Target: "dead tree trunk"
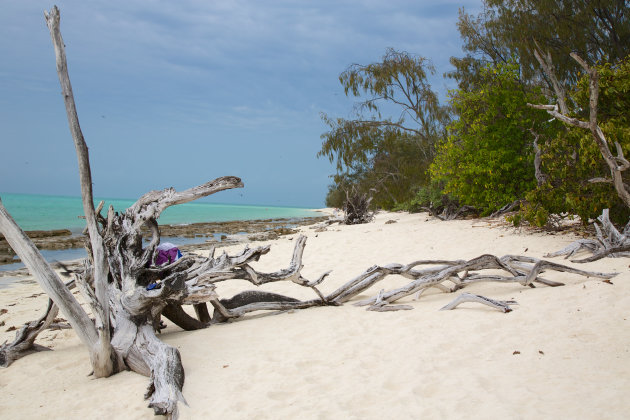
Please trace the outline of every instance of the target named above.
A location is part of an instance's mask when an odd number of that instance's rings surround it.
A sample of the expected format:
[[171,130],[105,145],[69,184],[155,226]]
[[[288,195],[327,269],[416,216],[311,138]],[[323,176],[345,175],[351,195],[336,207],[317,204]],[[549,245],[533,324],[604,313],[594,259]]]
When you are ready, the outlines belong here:
[[69,126],[74,142],[77,155],[83,206],[91,248],[91,256],[94,267],[92,275],[92,280],[96,298],[100,309],[95,315],[98,334],[98,341],[93,348],[93,365],[95,376],[100,377],[108,376],[117,371],[116,361],[110,343],[110,325],[107,287],[108,277],[108,267],[103,240],[98,231],[93,200],[91,171],[88,150],[80,127],[73,94],[67,68],[67,63],[64,44],[59,27],[60,19],[59,9],[55,6],[50,13],[44,12],[46,23],[48,27],[55,52],[57,71],[62,91]]
[[354,224],[361,224],[370,222],[373,219],[374,213],[368,209],[373,198],[366,193],[360,193],[354,185],[351,191],[346,191],[346,199],[344,205],[344,223],[349,225]]

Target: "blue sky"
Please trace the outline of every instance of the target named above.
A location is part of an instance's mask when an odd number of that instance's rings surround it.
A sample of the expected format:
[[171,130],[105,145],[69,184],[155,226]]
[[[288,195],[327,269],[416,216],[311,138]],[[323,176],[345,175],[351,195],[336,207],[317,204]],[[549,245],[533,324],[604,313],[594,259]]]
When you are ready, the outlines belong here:
[[[388,46],[430,58],[438,71],[431,83],[443,96],[452,83],[440,76],[450,69],[449,57],[463,55],[456,23],[460,6],[473,13],[481,8],[481,0],[441,1],[390,1],[189,0],[173,1],[153,0],[76,0],[56,2],[61,11],[61,25],[80,122],[90,150],[95,196],[136,198],[149,190],[170,187],[184,189],[224,175],[240,176],[246,188],[217,194],[209,201],[230,203],[322,207],[334,167],[326,159],[316,158],[326,126],[319,117],[321,111],[335,117],[349,117],[354,99],[345,97],[337,76],[351,64],[378,62]],[[0,192],[63,195],[79,195],[76,159],[55,68],[54,53],[42,12],[56,3],[33,0],[3,0],[0,15],[0,171]]]

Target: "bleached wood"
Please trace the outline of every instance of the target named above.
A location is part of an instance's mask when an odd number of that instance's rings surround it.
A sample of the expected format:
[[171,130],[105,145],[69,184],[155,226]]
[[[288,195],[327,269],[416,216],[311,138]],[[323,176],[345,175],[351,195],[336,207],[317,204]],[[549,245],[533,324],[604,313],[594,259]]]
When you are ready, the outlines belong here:
[[582,252],[591,252],[592,256],[581,259],[571,260],[572,262],[583,263],[595,261],[608,256],[615,257],[624,257],[629,255],[630,247],[630,235],[629,222],[624,229],[623,232],[619,232],[609,218],[609,210],[605,208],[594,224],[596,232],[596,239],[580,239],[573,242],[561,250],[544,255],[550,257],[565,256],[565,259],[569,258]]
[[513,311],[512,310],[509,305],[512,304],[517,304],[517,302],[512,300],[506,301],[500,301],[491,299],[484,296],[468,293],[463,293],[448,304],[441,308],[440,310],[450,310],[454,309],[458,306],[463,303],[470,302],[474,302],[483,304],[499,310],[505,313]]
[[55,52],[57,71],[61,87],[61,93],[64,100],[69,126],[75,146],[77,156],[82,199],[87,228],[92,250],[92,256],[94,267],[93,274],[94,290],[102,311],[97,316],[98,342],[92,347],[95,376],[100,377],[108,376],[115,372],[112,350],[110,344],[110,327],[107,283],[109,270],[106,252],[98,228],[93,200],[91,171],[88,148],[83,136],[79,122],[71,84],[68,72],[65,47],[60,30],[60,13],[58,7],[54,5],[50,12],[44,12],[46,23],[48,27]]
[[39,333],[48,328],[53,322],[59,311],[53,301],[49,299],[46,310],[42,316],[37,320],[26,323],[16,332],[16,336],[13,342],[0,344],[0,366],[5,368],[9,366],[16,360],[30,352],[40,350],[49,350],[48,348],[35,345],[34,342]]
[[[524,286],[530,286],[535,282],[558,287],[561,283],[553,282],[540,278],[540,274],[547,270],[570,273],[588,277],[607,279],[614,277],[617,273],[605,273],[585,271],[543,260],[527,257],[507,255],[500,258],[488,254],[466,261],[453,261],[448,264],[429,270],[412,270],[419,262],[404,266],[397,264],[393,264],[383,267],[374,266],[369,268],[366,272],[347,283],[326,298],[334,302],[346,301],[387,276],[394,273],[414,280],[404,286],[387,291],[383,291],[375,297],[356,302],[355,306],[382,306],[389,305],[400,299],[428,288],[449,281],[455,285],[454,290],[461,289],[471,284],[484,281],[512,283],[518,283]],[[501,270],[507,272],[511,276],[479,273],[484,270]],[[424,264],[441,264],[445,261],[420,261]]]
[[84,310],[56,273],[45,260],[27,235],[15,222],[6,210],[0,198],[0,230],[9,244],[32,274],[40,286],[55,303],[67,319],[85,346],[90,349],[98,343],[98,334],[94,325]]

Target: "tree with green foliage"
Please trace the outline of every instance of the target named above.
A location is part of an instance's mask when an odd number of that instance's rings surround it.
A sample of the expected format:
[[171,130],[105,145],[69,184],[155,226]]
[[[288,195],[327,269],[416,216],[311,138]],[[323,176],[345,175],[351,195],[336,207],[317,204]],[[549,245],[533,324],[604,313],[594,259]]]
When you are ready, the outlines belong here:
[[[576,53],[590,63],[610,63],[602,67],[600,81],[601,87],[599,125],[613,149],[615,140],[619,142],[623,151],[627,149],[626,131],[627,123],[620,118],[607,118],[606,107],[624,105],[626,110],[623,76],[618,70],[624,67],[623,61],[630,53],[630,9],[624,0],[485,0],[482,12],[475,16],[460,10],[458,28],[464,41],[465,57],[450,59],[455,69],[446,76],[457,79],[460,91],[472,92],[483,89],[485,81],[484,70],[488,64],[496,65],[505,64],[514,56],[519,67],[521,81],[525,90],[528,85],[541,86],[548,100],[535,103],[558,99],[561,113],[588,121],[589,99],[588,81],[582,77],[582,68],[569,54]],[[541,151],[540,168],[544,176],[537,186],[526,194],[527,199],[519,216],[537,225],[547,224],[550,214],[579,214],[584,222],[599,214],[603,208],[611,207],[611,219],[619,221],[627,220],[627,211],[617,198],[614,190],[609,182],[589,182],[589,180],[603,180],[609,169],[590,133],[585,129],[566,126],[542,135],[539,145]],[[574,87],[568,94],[566,87]],[[616,70],[617,76],[609,77]],[[558,122],[549,125],[558,127]]]
[[426,171],[433,157],[435,141],[443,135],[448,113],[439,103],[437,96],[427,81],[427,75],[435,71],[426,58],[388,49],[381,62],[364,65],[352,65],[338,77],[347,96],[366,97],[355,106],[353,119],[335,118],[322,114],[323,120],[330,126],[330,130],[322,135],[323,142],[318,157],[324,156],[337,163],[337,174],[329,191],[329,198],[339,197],[337,190],[346,188],[346,184],[352,184],[361,192],[372,190],[373,203],[380,207],[389,208],[395,204],[410,197],[413,186],[427,182]]
[[[566,130],[561,130],[554,139],[543,147],[543,167],[548,176],[548,181],[527,195],[528,203],[523,212],[525,219],[537,225],[546,224],[550,214],[570,213],[579,215],[584,223],[599,216],[605,208],[610,208],[610,218],[617,223],[626,223],[630,215],[630,208],[620,197],[613,184],[610,176],[611,169],[602,155],[602,151],[593,137],[593,133],[586,127],[568,126]],[[630,56],[615,65],[607,63],[596,68],[598,93],[596,124],[601,130],[609,149],[621,148],[621,156],[630,154],[630,117],[627,112],[630,107]],[[590,77],[585,73],[570,93],[569,99],[573,112],[568,116],[580,121],[589,121],[592,111]],[[624,184],[630,184],[630,174],[620,171]]]
[[460,89],[451,93],[451,105],[459,117],[449,125],[447,138],[438,145],[435,159],[430,168],[432,181],[444,183],[444,192],[459,200],[462,204],[474,206],[483,214],[488,214],[515,200],[524,198],[525,194],[536,186],[534,164],[533,133],[546,136],[557,129],[557,125],[548,123],[548,117],[527,106],[528,102],[545,100],[539,88],[525,88],[520,79],[519,67],[514,61],[505,64],[487,65],[480,70],[478,88],[470,91]]
[[458,80],[461,89],[474,86],[481,67],[488,63],[505,63],[513,57],[517,57],[522,73],[522,79],[528,81],[540,80],[550,82],[542,72],[534,53],[536,43],[542,51],[554,57],[554,72],[559,79],[568,85],[576,84],[582,68],[568,56],[570,52],[576,52],[588,62],[606,62],[615,63],[630,54],[630,9],[626,0],[484,0],[484,8],[477,17],[460,10],[458,28],[464,41],[464,49],[468,54],[462,58],[452,58],[451,62],[456,69],[448,75]]

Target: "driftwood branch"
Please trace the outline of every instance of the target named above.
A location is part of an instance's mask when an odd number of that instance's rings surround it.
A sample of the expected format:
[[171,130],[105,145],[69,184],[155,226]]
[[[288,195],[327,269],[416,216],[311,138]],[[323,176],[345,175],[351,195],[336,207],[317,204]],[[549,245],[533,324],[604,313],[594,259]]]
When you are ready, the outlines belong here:
[[622,232],[618,231],[609,218],[609,210],[605,208],[594,224],[596,231],[596,239],[580,239],[573,242],[561,250],[551,253],[545,255],[545,257],[554,257],[563,256],[567,259],[582,252],[591,252],[592,256],[576,260],[571,260],[572,262],[581,263],[592,262],[608,256],[615,257],[623,257],[630,256],[630,223],[628,223]]
[[456,298],[448,304],[441,308],[440,310],[450,310],[454,309],[458,306],[463,303],[470,302],[480,303],[491,307],[499,310],[505,313],[513,311],[512,310],[509,305],[513,304],[517,304],[517,302],[512,300],[508,301],[499,301],[495,300],[479,295],[472,294],[468,293],[463,293]]
[[31,352],[41,350],[49,350],[48,348],[36,345],[34,342],[38,334],[50,327],[58,313],[58,308],[53,301],[49,299],[45,312],[38,320],[26,323],[16,332],[16,336],[13,342],[9,343],[5,343],[0,346],[0,366],[5,368],[9,366],[16,360]]
[[495,212],[490,215],[490,218],[498,217],[506,214],[513,211],[520,206],[523,201],[519,199],[505,205]]
[[344,205],[344,223],[349,225],[367,223],[373,219],[374,213],[368,209],[373,198],[366,193],[360,193],[353,185],[351,191],[346,191],[346,199]]
[[[388,275],[396,274],[411,279],[410,283],[402,287],[388,291],[383,291],[374,297],[357,302],[356,306],[375,306],[383,307],[422,290],[439,285],[452,284],[451,288],[446,287],[447,290],[457,290],[477,282],[493,282],[516,283],[532,287],[534,282],[552,286],[559,286],[563,283],[553,282],[540,277],[544,271],[550,271],[566,272],[583,276],[605,279],[612,278],[617,273],[605,273],[585,271],[547,261],[528,257],[507,255],[500,258],[486,254],[468,261],[445,261],[439,260],[417,261],[407,265],[393,264],[381,267],[377,266],[372,267],[364,273],[342,286],[326,298],[329,301],[342,303],[370,287]],[[428,265],[435,266],[420,270],[416,268],[421,265]],[[510,275],[497,275],[496,270],[503,271]],[[484,270],[492,270],[492,274],[486,274]]]
[[[16,360],[35,351],[46,350],[50,350],[49,348],[35,344],[36,339],[40,333],[47,329],[61,329],[72,328],[70,324],[59,322],[55,322],[56,317],[59,312],[58,306],[49,298],[43,315],[37,320],[25,323],[16,333],[15,339],[10,343],[5,343],[0,346],[0,367],[8,367]],[[64,285],[70,290],[75,286],[75,281],[71,280]],[[63,264],[59,264],[64,268],[66,268]]]
[[472,206],[466,205],[460,206],[453,202],[449,202],[442,206],[435,207],[432,202],[430,207],[421,207],[422,210],[426,211],[429,215],[437,218],[442,221],[449,221],[454,220],[468,213],[475,213],[477,210]]

